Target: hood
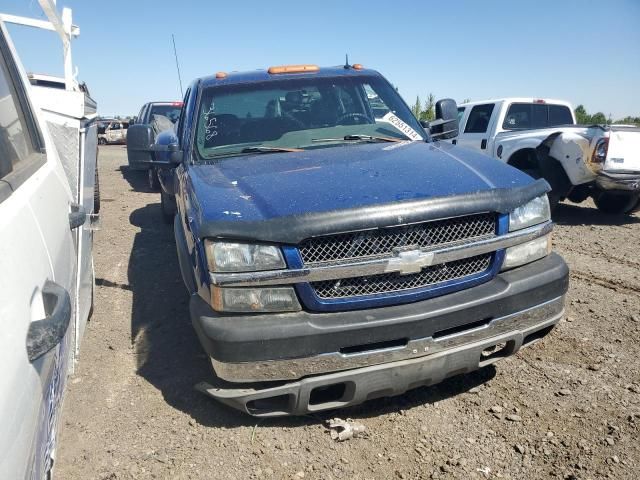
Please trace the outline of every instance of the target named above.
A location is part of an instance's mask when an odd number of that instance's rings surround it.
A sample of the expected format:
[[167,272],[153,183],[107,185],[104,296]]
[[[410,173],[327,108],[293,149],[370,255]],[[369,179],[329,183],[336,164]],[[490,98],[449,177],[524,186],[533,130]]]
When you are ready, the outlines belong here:
[[[401,224],[419,213],[421,205],[448,204],[451,213],[462,204],[456,197],[467,198],[467,207],[482,212],[483,205],[473,206],[480,198],[502,196],[511,190],[531,189],[533,179],[515,169],[479,153],[445,143],[403,142],[395,143],[355,144],[291,153],[273,153],[231,157],[214,162],[189,166],[193,203],[201,228],[201,236],[237,236],[272,241],[299,241],[301,235],[336,233],[334,223],[316,231],[309,231],[309,222],[322,223],[330,217],[340,217],[350,211],[357,217],[377,218],[375,226]],[[290,229],[296,224],[308,224],[304,232],[291,236],[264,231],[268,224]],[[496,212],[509,206],[497,204],[494,197],[494,205],[484,207]],[[539,183],[536,192],[547,187]],[[383,214],[391,206],[394,213]]]

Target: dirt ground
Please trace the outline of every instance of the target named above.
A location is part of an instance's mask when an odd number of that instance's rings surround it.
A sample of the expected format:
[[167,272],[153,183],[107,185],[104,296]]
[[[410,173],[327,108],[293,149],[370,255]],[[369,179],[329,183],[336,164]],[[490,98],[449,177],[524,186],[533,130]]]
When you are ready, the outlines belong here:
[[[194,384],[213,375],[189,321],[186,291],[179,275],[172,230],[162,222],[158,194],[146,190],[146,175],[127,171],[124,146],[100,148],[100,173],[102,196],[102,230],[96,233],[94,255],[97,286],[94,312],[83,341],[79,366],[68,383],[56,464],[56,479],[198,479],[289,479],[560,478],[569,479],[640,478],[640,216],[620,218],[600,214],[592,204],[561,205],[555,215],[554,245],[571,266],[571,277],[566,316],[548,338],[512,357],[470,375],[453,378],[435,387],[418,389],[396,398],[375,400],[351,409],[300,418],[257,420],[223,406],[192,389]],[[366,425],[366,436],[340,443],[332,441],[323,421],[334,416],[350,417]]]

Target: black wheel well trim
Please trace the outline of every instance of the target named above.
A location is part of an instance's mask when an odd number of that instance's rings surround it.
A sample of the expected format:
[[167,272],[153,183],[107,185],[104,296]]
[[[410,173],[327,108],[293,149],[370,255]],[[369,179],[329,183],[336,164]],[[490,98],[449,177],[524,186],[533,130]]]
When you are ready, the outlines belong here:
[[197,288],[194,275],[192,269],[190,268],[191,264],[185,237],[184,232],[181,225],[179,216],[175,214],[174,221],[174,235],[176,244],[179,266],[182,278],[185,285],[190,294],[197,293]]

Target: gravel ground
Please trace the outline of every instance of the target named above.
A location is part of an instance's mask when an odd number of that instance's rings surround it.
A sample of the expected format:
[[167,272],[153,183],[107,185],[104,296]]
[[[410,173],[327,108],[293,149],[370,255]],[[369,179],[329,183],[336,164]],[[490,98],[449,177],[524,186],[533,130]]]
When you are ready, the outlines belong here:
[[[162,223],[158,194],[145,190],[146,174],[127,171],[125,147],[101,147],[102,230],[97,233],[94,253],[97,287],[94,313],[84,338],[79,366],[67,386],[55,476],[60,479],[145,479],[149,478],[282,479],[564,478],[569,479],[640,478],[640,254],[640,216],[621,218],[602,215],[590,204],[559,206],[553,243],[572,268],[566,317],[545,340],[505,360],[470,375],[453,378],[437,386],[415,390],[397,398],[375,400],[347,410],[299,418],[258,420],[227,408],[193,390],[193,385],[211,376],[208,360],[200,347],[188,317],[188,297],[180,279],[171,228]],[[332,441],[323,421],[336,415],[353,418],[366,426],[366,435],[341,443]]]

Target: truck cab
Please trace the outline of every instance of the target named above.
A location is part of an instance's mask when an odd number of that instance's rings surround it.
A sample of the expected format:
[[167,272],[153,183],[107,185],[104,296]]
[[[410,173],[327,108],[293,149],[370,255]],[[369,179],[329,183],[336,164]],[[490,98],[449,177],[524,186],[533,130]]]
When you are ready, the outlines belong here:
[[[375,398],[394,395],[493,363],[546,336],[563,314],[569,272],[563,260],[551,251],[548,185],[487,156],[440,141],[457,135],[457,107],[450,98],[436,102],[436,119],[423,128],[391,84],[380,73],[357,65],[322,68],[312,65],[277,66],[253,72],[219,73],[191,82],[176,130],[159,136],[149,155],[173,176],[162,187],[177,200],[173,226],[181,274],[190,296],[190,318],[216,374],[196,387],[224,404],[256,416],[298,415],[357,404]],[[142,130],[128,141],[139,148],[149,144],[151,132]]]
[[494,156],[496,135],[505,132],[514,132],[526,130],[551,128],[563,125],[575,125],[575,117],[570,104],[560,100],[524,98],[510,98],[466,103],[458,105],[458,116],[460,127],[459,135],[452,143],[469,148],[473,148]]
[[564,198],[578,204],[592,197],[597,208],[608,214],[632,214],[640,209],[640,128],[603,125],[576,125],[573,109],[569,103],[560,100],[525,98],[508,98],[467,103],[458,106],[459,134],[450,143],[476,150],[514,166],[535,178],[545,178],[552,188],[549,197],[553,209]]

